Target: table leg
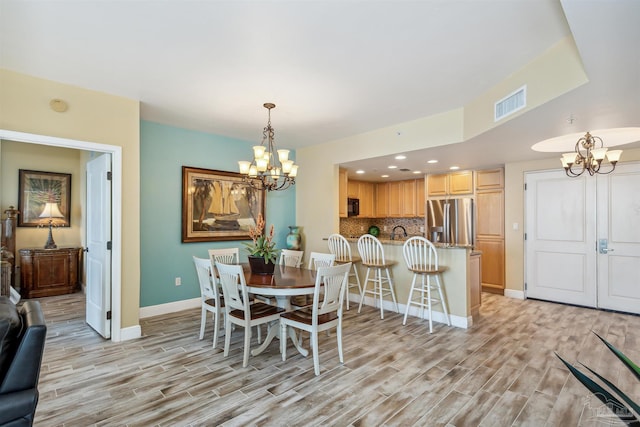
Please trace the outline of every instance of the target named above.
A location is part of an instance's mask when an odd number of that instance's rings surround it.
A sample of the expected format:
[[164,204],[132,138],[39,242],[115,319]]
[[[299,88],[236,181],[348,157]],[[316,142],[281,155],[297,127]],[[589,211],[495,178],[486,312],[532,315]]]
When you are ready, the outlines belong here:
[[278,322],[274,322],[270,325],[268,333],[263,342],[259,347],[251,350],[252,357],[258,355],[264,351],[268,346],[276,335],[277,335],[279,330],[279,326]]

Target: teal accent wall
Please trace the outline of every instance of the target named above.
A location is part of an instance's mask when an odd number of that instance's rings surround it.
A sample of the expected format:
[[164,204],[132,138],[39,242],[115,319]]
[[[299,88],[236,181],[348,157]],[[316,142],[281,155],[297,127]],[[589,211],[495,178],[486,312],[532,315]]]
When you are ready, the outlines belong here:
[[[246,141],[173,127],[143,120],[140,125],[141,219],[140,224],[141,262],[140,306],[145,307],[195,298],[201,296],[191,256],[207,258],[209,248],[240,247],[241,261],[246,261],[247,254],[241,241],[181,243],[182,205],[182,166],[237,172],[237,160],[252,158],[252,148],[258,141]],[[275,225],[277,248],[284,248],[289,225],[295,225],[295,187],[290,189],[266,194],[266,226]],[[182,286],[175,286],[175,277],[181,277]],[[290,157],[295,160],[295,154],[292,150]]]

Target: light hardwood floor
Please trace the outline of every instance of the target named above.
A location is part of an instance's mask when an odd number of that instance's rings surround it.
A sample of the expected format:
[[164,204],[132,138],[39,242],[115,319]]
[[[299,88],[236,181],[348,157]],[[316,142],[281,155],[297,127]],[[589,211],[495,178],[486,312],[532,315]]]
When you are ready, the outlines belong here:
[[319,337],[321,376],[314,376],[312,358],[299,356],[289,342],[288,359],[282,363],[276,339],[264,354],[251,358],[248,368],[242,368],[242,330],[234,331],[230,356],[224,359],[221,340],[217,349],[211,349],[212,326],[208,327],[204,340],[198,340],[200,310],[196,309],[140,321],[144,338],[115,344],[98,337],[84,322],[84,297],[80,294],[41,299],[49,328],[39,386],[40,398],[35,419],[35,426],[137,425],[142,426],[246,426],[325,425],[348,426],[586,426],[609,425],[599,404],[564,368],[554,351],[573,362],[580,361],[610,377],[632,396],[640,399],[640,385],[589,331],[596,330],[634,360],[640,362],[640,317],[531,300],[521,301],[484,293],[480,317],[468,331],[435,323],[433,335],[428,333],[428,322],[413,317],[403,327],[402,315],[386,312],[382,321],[377,310],[366,306],[360,315],[353,307],[346,315],[344,327],[345,365],[339,364],[334,334]]

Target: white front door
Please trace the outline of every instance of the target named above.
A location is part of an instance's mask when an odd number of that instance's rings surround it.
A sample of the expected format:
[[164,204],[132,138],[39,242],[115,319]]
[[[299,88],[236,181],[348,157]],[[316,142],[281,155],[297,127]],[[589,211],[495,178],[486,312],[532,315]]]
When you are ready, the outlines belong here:
[[528,173],[526,177],[526,273],[527,297],[635,313],[640,313],[640,218],[640,164],[620,164],[612,174],[569,178],[561,171]]
[[528,173],[525,178],[526,188],[526,295],[529,297],[592,307],[596,307],[596,254],[594,245],[596,240],[595,197],[595,181],[592,177],[568,178],[563,171]]
[[620,164],[612,174],[599,177],[597,190],[598,198],[598,241],[602,248],[598,253],[598,307],[640,314],[640,164]]
[[86,322],[101,335],[106,338],[111,338],[111,322],[110,318],[111,304],[111,252],[107,246],[111,240],[111,182],[107,175],[111,170],[111,154],[103,154],[87,163],[87,228],[86,279]]

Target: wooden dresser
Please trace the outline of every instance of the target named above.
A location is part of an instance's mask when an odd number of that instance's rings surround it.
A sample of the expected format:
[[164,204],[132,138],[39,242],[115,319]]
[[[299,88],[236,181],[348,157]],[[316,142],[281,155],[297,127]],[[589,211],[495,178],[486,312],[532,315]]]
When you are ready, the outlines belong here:
[[82,247],[66,247],[56,249],[28,248],[20,249],[21,265],[21,275],[20,292],[23,298],[35,298],[73,293],[78,288],[79,280],[79,267]]

